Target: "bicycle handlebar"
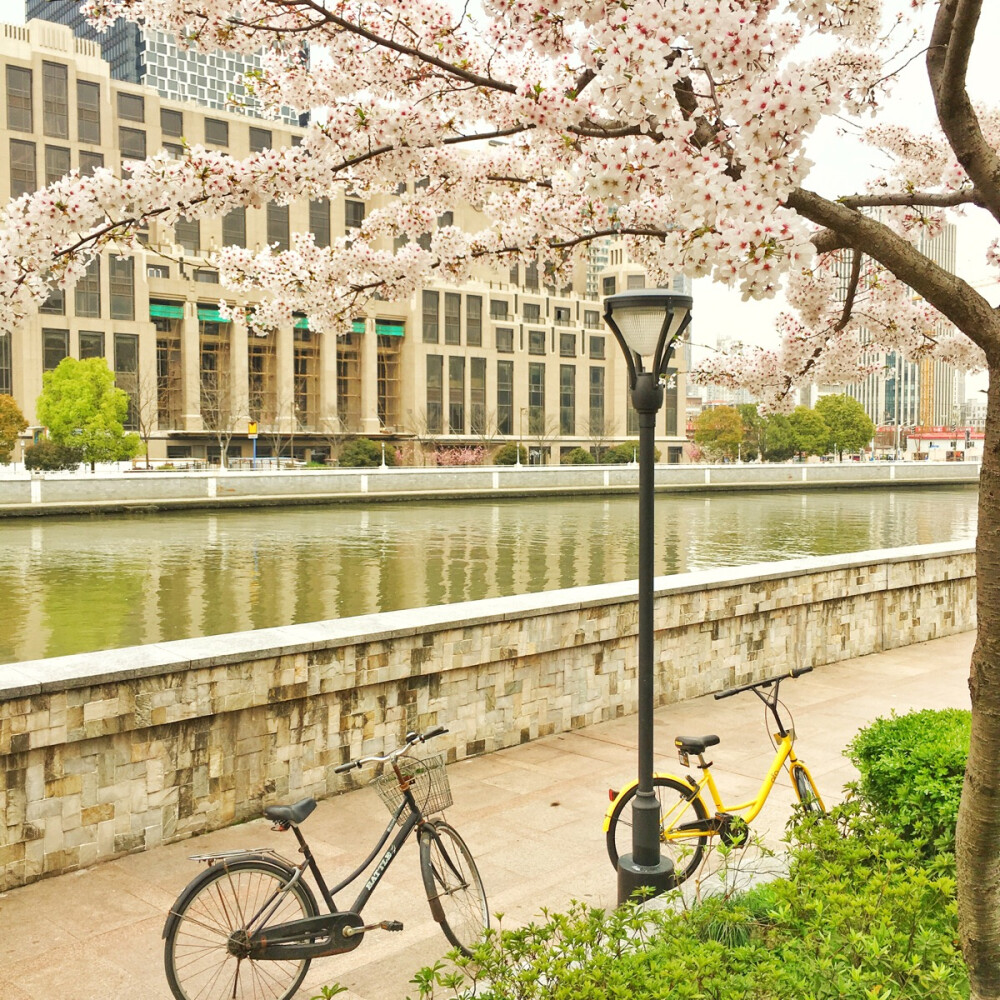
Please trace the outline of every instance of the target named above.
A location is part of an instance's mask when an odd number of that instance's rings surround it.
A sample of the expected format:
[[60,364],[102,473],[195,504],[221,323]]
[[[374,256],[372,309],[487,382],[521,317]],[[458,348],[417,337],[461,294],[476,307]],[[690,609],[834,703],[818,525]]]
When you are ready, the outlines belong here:
[[759,681],[738,686],[715,693],[714,698],[718,700],[746,691],[764,687],[779,683],[782,679],[791,678],[796,678],[813,670],[812,665],[793,669],[787,673],[778,675]]
[[334,767],[334,773],[345,773],[355,768],[361,768],[367,763],[391,761],[405,753],[414,743],[422,743],[448,732],[447,728],[439,725],[422,734],[411,732],[406,735],[404,745],[385,755],[375,755],[356,759]]

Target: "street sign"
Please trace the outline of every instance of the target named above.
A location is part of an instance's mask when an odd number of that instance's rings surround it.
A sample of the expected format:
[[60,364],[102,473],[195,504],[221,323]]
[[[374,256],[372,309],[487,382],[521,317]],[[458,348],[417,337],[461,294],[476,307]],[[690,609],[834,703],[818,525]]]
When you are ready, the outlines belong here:
[[258,425],[256,421],[252,421],[248,423],[248,438],[253,440],[257,439],[258,435]]

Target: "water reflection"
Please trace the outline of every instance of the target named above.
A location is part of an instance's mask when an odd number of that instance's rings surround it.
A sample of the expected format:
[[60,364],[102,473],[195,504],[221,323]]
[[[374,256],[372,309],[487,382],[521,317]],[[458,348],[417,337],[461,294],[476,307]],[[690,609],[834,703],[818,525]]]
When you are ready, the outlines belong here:
[[[0,592],[5,596],[0,634],[0,662],[360,614],[635,578],[637,558],[637,510],[634,498],[547,498],[493,503],[381,504],[161,515],[0,522]],[[665,574],[709,567],[975,537],[977,492],[975,487],[898,490],[662,496],[657,498],[656,573]]]

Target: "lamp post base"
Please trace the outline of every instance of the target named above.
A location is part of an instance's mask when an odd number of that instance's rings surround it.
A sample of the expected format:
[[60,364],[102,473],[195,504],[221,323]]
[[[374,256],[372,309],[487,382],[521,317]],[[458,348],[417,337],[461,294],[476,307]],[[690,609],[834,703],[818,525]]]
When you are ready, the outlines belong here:
[[659,863],[653,866],[634,864],[632,853],[619,856],[617,869],[618,905],[628,902],[637,889],[644,888],[651,891],[647,895],[656,896],[674,887],[674,865],[669,858],[661,857]]

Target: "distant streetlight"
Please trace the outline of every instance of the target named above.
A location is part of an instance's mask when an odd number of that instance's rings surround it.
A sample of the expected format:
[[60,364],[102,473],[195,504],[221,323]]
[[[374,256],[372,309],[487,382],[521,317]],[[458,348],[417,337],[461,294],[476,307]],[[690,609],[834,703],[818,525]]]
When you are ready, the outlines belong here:
[[519,413],[519,433],[518,438],[515,464],[519,466],[521,465],[520,456],[522,445],[524,416],[527,411],[527,407],[521,407]]
[[652,889],[655,894],[670,889],[673,879],[673,863],[660,857],[660,810],[653,784],[653,719],[654,697],[653,596],[654,496],[655,421],[663,402],[666,372],[676,344],[691,321],[692,298],[656,289],[643,289],[606,297],[604,317],[625,355],[632,403],[639,417],[638,715],[638,785],[633,808],[633,851],[618,858],[618,901],[623,904],[640,886]]

